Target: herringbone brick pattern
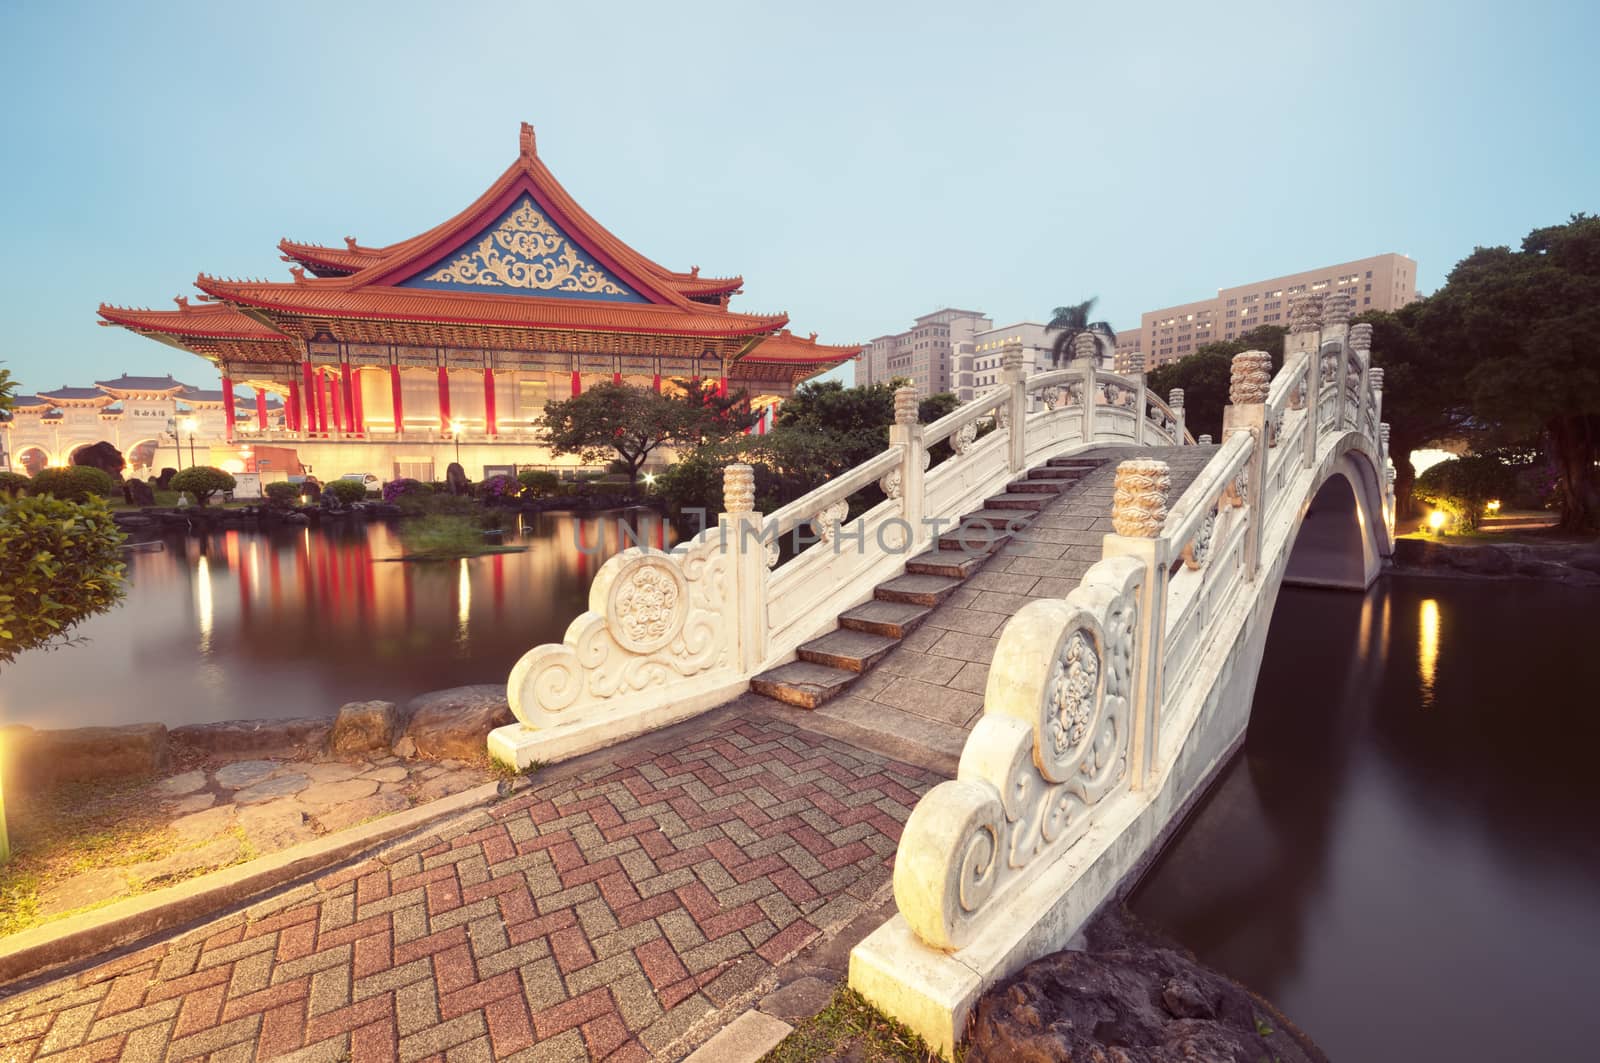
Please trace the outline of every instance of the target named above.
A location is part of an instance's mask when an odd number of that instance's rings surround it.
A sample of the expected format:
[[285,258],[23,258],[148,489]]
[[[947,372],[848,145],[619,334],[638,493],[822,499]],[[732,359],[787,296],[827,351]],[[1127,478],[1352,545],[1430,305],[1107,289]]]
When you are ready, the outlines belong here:
[[850,919],[887,880],[902,824],[934,775],[807,732],[772,717],[733,713],[671,745],[636,752],[567,779],[536,786],[491,809],[200,929],[0,1002],[0,1061],[341,1059],[552,1060],[672,1058],[710,1032],[717,1010],[743,1000],[769,971],[825,931]]

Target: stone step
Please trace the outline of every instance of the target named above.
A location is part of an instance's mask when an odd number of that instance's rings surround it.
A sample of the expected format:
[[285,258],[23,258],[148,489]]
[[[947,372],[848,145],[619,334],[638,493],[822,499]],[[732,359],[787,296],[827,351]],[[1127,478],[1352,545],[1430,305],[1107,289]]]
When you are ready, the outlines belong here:
[[1029,469],[1027,474],[1030,479],[1064,481],[1070,484],[1076,482],[1084,474],[1083,470],[1050,466],[1046,465]]
[[1046,463],[1048,467],[1080,470],[1085,471],[1093,470],[1103,464],[1103,459],[1098,459],[1067,457],[1050,458]]
[[1008,492],[986,498],[984,504],[986,510],[1023,510],[1037,512],[1046,508],[1052,500],[1049,496],[1031,493],[1022,493]]
[[948,534],[953,534],[964,526],[976,531],[985,528],[998,532],[1004,532],[1008,527],[1013,529],[1026,526],[1035,515],[1033,511],[1010,509],[1005,510],[985,508],[965,515]]
[[918,626],[932,613],[931,608],[907,603],[872,599],[840,615],[839,620],[842,628],[885,636],[894,639],[902,639]]
[[1006,493],[1031,493],[1047,495],[1059,494],[1069,488],[1073,484],[1057,479],[1024,479],[1011,482],[1006,485]]
[[840,629],[801,645],[798,650],[800,660],[857,673],[863,672],[897,645],[899,638],[856,630]]
[[1004,524],[999,527],[973,527],[963,532],[952,532],[942,535],[938,541],[939,550],[986,557],[1002,548],[1013,538],[1013,533],[1003,530]]
[[934,549],[918,555],[907,562],[906,570],[908,574],[933,575],[965,580],[990,557],[988,551],[966,552],[958,550]]
[[858,678],[858,673],[804,661],[798,661],[783,665],[751,678],[751,689],[758,693],[799,708],[814,709],[839,694]]
[[877,599],[932,607],[941,603],[961,584],[961,580],[938,576],[911,574],[887,581],[876,588],[874,594]]

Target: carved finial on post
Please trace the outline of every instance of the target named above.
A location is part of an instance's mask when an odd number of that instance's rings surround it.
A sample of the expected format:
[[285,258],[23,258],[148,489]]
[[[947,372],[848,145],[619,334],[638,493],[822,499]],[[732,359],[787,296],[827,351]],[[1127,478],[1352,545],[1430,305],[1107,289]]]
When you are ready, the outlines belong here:
[[1391,428],[1389,422],[1382,422],[1379,426],[1379,437],[1383,448],[1386,452],[1389,448]]
[[536,143],[534,126],[527,122],[522,122],[520,127],[519,144],[520,157],[530,160],[536,155]]
[[1369,379],[1373,390],[1380,393],[1384,390],[1384,369],[1380,367],[1375,367],[1369,370]]
[[1370,352],[1372,342],[1373,326],[1369,323],[1363,322],[1351,326],[1347,342],[1351,348],[1364,355]]
[[1169,393],[1169,401],[1168,405],[1175,411],[1183,409],[1185,401],[1184,390],[1181,388],[1173,388]]
[[1126,371],[1128,375],[1138,375],[1145,373],[1145,360],[1143,354],[1138,352],[1133,352],[1126,357]]
[[909,425],[918,423],[919,401],[916,386],[907,384],[897,388],[894,394],[894,419],[896,424]]
[[723,490],[724,500],[723,511],[732,514],[751,512],[754,508],[755,489],[753,471],[752,467],[746,464],[732,464],[725,467]]
[[1097,338],[1091,332],[1085,331],[1079,333],[1075,338],[1073,344],[1073,352],[1074,360],[1082,361],[1086,360],[1091,361],[1098,359],[1099,345]]
[[1311,332],[1315,332],[1320,328],[1324,301],[1320,294],[1310,293],[1301,293],[1290,298],[1286,325],[1291,334]]
[[1118,535],[1140,538],[1153,538],[1159,535],[1167,515],[1167,500],[1171,485],[1169,466],[1165,462],[1146,459],[1122,461],[1116,468],[1112,520],[1114,529]]
[[1002,370],[1014,370],[1021,369],[1022,363],[1022,348],[1017,345],[1007,345],[1002,352]]
[[1352,310],[1354,301],[1352,297],[1346,294],[1335,292],[1326,296],[1322,315],[1324,327],[1335,327],[1348,323]]
[[1209,434],[1201,434],[1197,441],[1197,445],[1211,445],[1213,442],[1213,437]]
[[1264,403],[1268,395],[1271,377],[1271,358],[1267,352],[1257,350],[1241,352],[1232,358],[1229,395],[1231,404],[1237,406]]

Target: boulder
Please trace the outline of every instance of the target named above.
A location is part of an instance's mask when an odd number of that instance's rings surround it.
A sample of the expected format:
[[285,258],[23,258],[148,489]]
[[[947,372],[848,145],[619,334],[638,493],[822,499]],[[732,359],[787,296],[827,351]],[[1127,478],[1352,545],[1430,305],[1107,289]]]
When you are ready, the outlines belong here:
[[152,775],[166,770],[169,758],[167,728],[158,722],[114,727],[95,727],[59,730],[18,730],[7,734],[7,745],[17,744],[10,758],[17,777],[36,787],[47,787],[63,782],[89,781]]
[[493,728],[514,722],[504,686],[500,684],[479,684],[436,691],[413,698],[406,706],[407,726],[405,735],[413,740],[418,755],[433,758],[460,758],[481,760],[487,753],[486,736]]
[[122,452],[108,442],[103,441],[79,449],[71,456],[70,461],[72,465],[98,468],[106,472],[115,480],[121,480],[125,462]]
[[395,743],[392,750],[394,756],[404,759],[414,759],[417,755],[417,749],[415,741],[408,736],[404,736]]
[[446,470],[446,482],[450,495],[463,495],[470,494],[470,484],[462,466],[457,462],[450,462]]
[[130,505],[147,506],[155,505],[155,496],[153,491],[147,482],[137,479],[128,479],[123,484],[123,493],[125,501]]
[[177,469],[170,467],[164,467],[156,479],[156,487],[164,491],[169,489],[170,480],[177,474]]
[[389,748],[394,740],[396,727],[396,708],[393,702],[374,700],[344,704],[339,710],[330,734],[330,750],[337,755],[354,754]]
[[179,727],[172,730],[172,740],[203,753],[225,755],[252,754],[269,754],[291,756],[324,750],[333,723],[325,718],[299,718],[297,719],[228,721]]

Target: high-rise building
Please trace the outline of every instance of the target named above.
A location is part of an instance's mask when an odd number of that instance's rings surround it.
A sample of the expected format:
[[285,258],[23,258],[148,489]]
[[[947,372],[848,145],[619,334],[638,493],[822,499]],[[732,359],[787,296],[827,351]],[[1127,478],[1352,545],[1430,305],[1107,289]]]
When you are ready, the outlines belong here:
[[979,311],[945,308],[917,318],[907,332],[876,337],[856,359],[856,383],[862,385],[884,382],[896,378],[905,378],[915,385],[921,397],[953,390],[957,354],[971,355],[976,335],[993,328],[993,322]]
[[[1417,264],[1407,256],[1391,253],[1218,290],[1217,297],[1143,313],[1138,339],[1146,370],[1189,355],[1205,344],[1230,340],[1260,325],[1285,325],[1289,299],[1302,292],[1339,292],[1351,296],[1356,314],[1369,310],[1393,311],[1417,299]],[[1124,347],[1119,333],[1119,355]]]
[[1140,371],[1144,368],[1142,331],[1134,326],[1117,331],[1113,360],[1113,370],[1118,373],[1128,373]]

